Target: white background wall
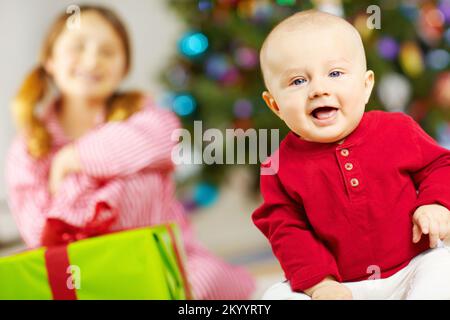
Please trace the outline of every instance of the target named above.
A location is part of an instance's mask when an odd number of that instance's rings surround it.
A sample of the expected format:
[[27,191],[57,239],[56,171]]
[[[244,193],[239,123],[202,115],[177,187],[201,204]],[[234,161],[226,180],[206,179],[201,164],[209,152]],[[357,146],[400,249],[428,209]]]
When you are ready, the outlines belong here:
[[130,0],[78,1],[56,0],[0,0],[0,201],[5,199],[6,194],[4,172],[6,152],[13,136],[14,131],[9,110],[9,104],[24,77],[36,63],[40,47],[45,34],[49,26],[60,12],[65,12],[67,7],[71,4],[102,4],[115,10],[122,18],[127,25],[133,45],[134,62],[133,67],[127,79],[124,83],[124,87],[131,87],[145,90],[156,96],[162,92],[162,88],[158,84],[158,74],[167,64],[167,60],[176,48],[176,43],[183,30],[183,26],[177,17],[168,7],[166,0]]

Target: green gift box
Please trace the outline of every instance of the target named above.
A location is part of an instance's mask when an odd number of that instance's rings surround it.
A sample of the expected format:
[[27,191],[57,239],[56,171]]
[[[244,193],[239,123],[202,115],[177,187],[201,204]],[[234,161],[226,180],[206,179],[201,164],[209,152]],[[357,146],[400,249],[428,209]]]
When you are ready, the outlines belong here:
[[182,247],[179,229],[174,223],[119,232],[86,239],[59,246],[44,247],[0,259],[0,299],[36,299],[41,300],[58,299],[77,299],[81,300],[102,299],[133,299],[176,300],[191,299],[183,265],[184,253]]

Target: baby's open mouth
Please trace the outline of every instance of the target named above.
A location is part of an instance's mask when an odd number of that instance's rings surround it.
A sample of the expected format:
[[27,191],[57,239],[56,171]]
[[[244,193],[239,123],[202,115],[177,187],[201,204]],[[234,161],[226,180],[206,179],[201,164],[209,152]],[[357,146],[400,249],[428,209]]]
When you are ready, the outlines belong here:
[[330,118],[334,116],[338,109],[338,108],[333,107],[329,106],[322,106],[324,107],[319,107],[314,109],[311,113],[312,116],[317,119],[322,120]]

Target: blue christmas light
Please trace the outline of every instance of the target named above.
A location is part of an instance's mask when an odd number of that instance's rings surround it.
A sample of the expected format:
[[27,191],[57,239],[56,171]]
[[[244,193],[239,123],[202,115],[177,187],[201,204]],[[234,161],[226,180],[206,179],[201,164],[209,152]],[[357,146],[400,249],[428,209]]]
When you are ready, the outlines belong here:
[[201,0],[200,2],[199,0],[198,7],[200,11],[206,11],[212,8],[212,4],[211,1],[205,0]]
[[444,147],[445,148],[450,149],[450,125],[446,122],[444,122],[437,126],[437,139],[440,145]]
[[194,198],[195,203],[196,203],[200,206],[207,206],[212,204],[217,200],[218,196],[218,191],[216,187],[212,185],[205,183],[201,183],[195,187],[194,194],[193,198]]
[[417,6],[413,4],[403,3],[399,5],[399,7],[402,15],[411,21],[416,21],[419,15],[419,12]]
[[210,77],[216,80],[218,80],[222,78],[227,72],[230,68],[230,66],[224,55],[219,55],[215,54],[208,58],[205,64],[206,72]]
[[433,50],[428,53],[426,59],[427,63],[432,69],[437,70],[442,70],[446,68],[449,65],[450,61],[450,56],[448,52],[446,50],[442,49],[436,49],[438,50]]
[[191,114],[195,111],[197,105],[195,99],[191,95],[187,94],[182,94],[177,96],[173,99],[172,108],[174,112],[181,116],[187,116]]
[[254,21],[258,23],[267,22],[273,14],[273,7],[271,3],[265,2],[259,2],[255,1],[255,6],[253,16]]
[[209,44],[207,37],[203,33],[197,32],[189,33],[184,35],[181,39],[179,43],[179,49],[181,53],[188,57],[194,57],[200,55],[205,52],[208,48]]
[[450,44],[450,28],[448,28],[445,32],[444,38],[445,36],[445,40],[449,46]]

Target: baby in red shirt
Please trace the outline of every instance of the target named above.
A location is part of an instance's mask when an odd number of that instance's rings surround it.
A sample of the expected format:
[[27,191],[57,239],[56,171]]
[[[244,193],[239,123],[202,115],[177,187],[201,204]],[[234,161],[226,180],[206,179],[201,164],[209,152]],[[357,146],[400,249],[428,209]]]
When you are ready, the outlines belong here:
[[441,147],[410,117],[404,114],[378,111],[364,112],[374,84],[374,72],[366,69],[366,59],[361,37],[353,26],[341,18],[321,12],[310,10],[293,15],[276,26],[265,40],[260,52],[261,66],[267,90],[262,94],[266,104],[292,130],[263,167],[277,160],[277,173],[261,175],[261,191],[265,202],[252,214],[253,221],[269,240],[273,250],[285,273],[287,280],[270,288],[264,297],[270,299],[450,299],[450,250],[442,242],[450,233],[450,151]]

